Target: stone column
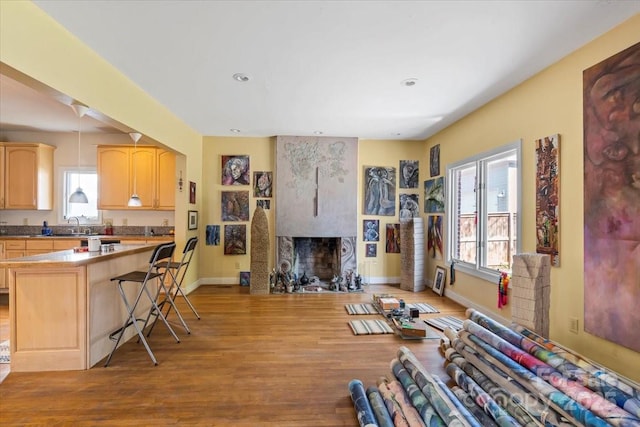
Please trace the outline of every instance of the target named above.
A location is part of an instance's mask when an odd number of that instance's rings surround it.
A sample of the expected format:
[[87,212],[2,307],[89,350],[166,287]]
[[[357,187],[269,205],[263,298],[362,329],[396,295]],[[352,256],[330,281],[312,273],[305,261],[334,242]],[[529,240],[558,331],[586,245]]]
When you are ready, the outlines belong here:
[[529,329],[546,338],[549,337],[550,280],[550,255],[530,254],[513,255],[512,275],[509,292],[511,305],[512,321]]
[[424,269],[424,219],[417,217],[401,221],[400,226],[401,266],[401,280],[400,289],[416,292],[425,290]]

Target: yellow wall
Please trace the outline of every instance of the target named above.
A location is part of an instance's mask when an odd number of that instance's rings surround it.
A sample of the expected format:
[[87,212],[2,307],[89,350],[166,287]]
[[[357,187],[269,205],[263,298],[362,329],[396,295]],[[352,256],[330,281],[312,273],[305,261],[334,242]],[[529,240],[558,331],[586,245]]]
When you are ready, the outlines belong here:
[[[204,163],[202,193],[204,198],[203,205],[204,216],[200,220],[203,228],[207,225],[220,225],[221,239],[220,246],[202,246],[200,275],[203,283],[239,283],[239,271],[250,271],[250,238],[251,220],[256,207],[256,200],[253,196],[253,172],[258,171],[272,171],[275,180],[275,137],[255,138],[233,137],[205,137],[203,141],[203,151],[202,158]],[[222,155],[246,155],[250,156],[251,186],[222,186]],[[249,191],[250,197],[250,205],[249,222],[222,222],[221,205],[220,201],[222,191]],[[231,224],[245,224],[247,228],[247,255],[224,255],[224,226]],[[274,236],[275,220],[274,212],[275,198],[271,197],[271,209],[265,211],[268,219],[270,236],[270,270],[275,262],[275,240]]]
[[[428,155],[425,156],[424,143],[416,141],[378,140],[360,140],[358,146],[358,161],[359,165],[358,186],[358,259],[359,269],[365,280],[371,278],[373,283],[399,283],[400,277],[400,254],[396,253],[386,254],[386,239],[385,232],[387,224],[399,224],[399,213],[398,206],[399,194],[418,194],[421,207],[420,213],[424,217],[423,209],[424,197],[423,181],[428,179],[429,173]],[[396,216],[381,216],[363,215],[364,195],[364,170],[365,166],[384,166],[396,168]],[[366,258],[362,230],[364,219],[378,219],[380,226],[380,240],[377,244],[377,257]],[[420,168],[419,177],[419,189],[399,189],[400,160],[418,160]]]
[[[129,127],[162,144],[183,154],[178,161],[179,170],[185,171],[183,178],[187,181],[201,182],[202,168],[201,156],[202,148],[202,137],[147,94],[111,65],[97,55],[65,29],[31,2],[21,1],[0,1],[0,62],[50,87]],[[188,195],[178,193],[175,217],[176,224],[176,242],[180,248],[193,233],[186,231]],[[197,279],[197,261],[190,271],[184,283],[191,283]],[[188,207],[198,209],[198,205]]]
[[[366,279],[371,277],[378,282],[398,282],[400,275],[400,254],[386,254],[384,232],[387,223],[399,223],[398,211],[394,217],[362,216],[363,194],[363,186],[362,177],[365,166],[389,166],[398,169],[400,160],[420,160],[420,184],[428,171],[428,161],[424,157],[424,143],[417,141],[400,141],[360,140],[358,146],[359,168],[358,181],[358,270]],[[275,137],[253,138],[243,138],[205,137],[203,145],[203,160],[204,164],[202,193],[204,198],[202,224],[221,225],[221,235],[224,234],[224,224],[246,224],[249,232],[251,222],[222,222],[220,200],[222,191],[246,190],[250,192],[250,220],[256,204],[251,186],[241,187],[221,186],[221,155],[249,155],[253,182],[253,171],[274,171],[275,179]],[[224,238],[221,236],[221,246],[202,246],[200,275],[204,283],[238,283],[240,271],[250,271],[250,236],[248,232],[247,239],[247,255],[224,255]],[[364,219],[379,219],[381,237],[378,243],[378,256],[374,258],[365,258],[365,246],[362,240],[362,221]],[[275,265],[275,198],[271,198],[271,209],[267,211],[271,243],[270,268]],[[403,189],[403,193],[419,194],[422,203],[423,188],[413,190]],[[280,209],[296,209],[293,207],[280,207]],[[273,193],[278,191],[276,184]],[[401,191],[396,188],[396,195]]]
[[[551,270],[550,338],[576,351],[606,365],[635,380],[640,380],[640,354],[589,334],[583,331],[583,152],[582,77],[583,70],[640,41],[640,14],[592,42],[428,140],[427,148],[437,144],[441,146],[441,164],[447,164],[521,138],[523,139],[522,185],[523,203],[523,227],[522,246],[523,252],[535,252],[535,171],[534,140],[557,133],[560,134],[561,154],[560,246],[561,266]],[[510,319],[510,307],[500,310],[496,308],[496,285],[458,272],[454,287],[448,286],[444,292],[454,293],[483,307],[487,311]],[[569,317],[579,318],[580,332],[576,334],[569,332]]]

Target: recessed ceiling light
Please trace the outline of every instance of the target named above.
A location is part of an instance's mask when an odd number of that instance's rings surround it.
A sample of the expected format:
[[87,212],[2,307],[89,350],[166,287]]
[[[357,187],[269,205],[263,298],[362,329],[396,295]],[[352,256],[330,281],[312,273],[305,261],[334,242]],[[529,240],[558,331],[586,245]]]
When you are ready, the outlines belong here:
[[232,76],[234,80],[241,82],[248,82],[250,79],[251,78],[247,75],[243,73],[236,73]]
[[239,133],[241,132],[240,129],[235,128],[231,128],[230,131],[234,133]]
[[401,83],[401,85],[409,87],[412,86],[416,85],[418,81],[418,79],[414,78],[410,78],[403,80]]
[[313,133],[316,135],[321,135],[324,133],[321,131],[314,131]]

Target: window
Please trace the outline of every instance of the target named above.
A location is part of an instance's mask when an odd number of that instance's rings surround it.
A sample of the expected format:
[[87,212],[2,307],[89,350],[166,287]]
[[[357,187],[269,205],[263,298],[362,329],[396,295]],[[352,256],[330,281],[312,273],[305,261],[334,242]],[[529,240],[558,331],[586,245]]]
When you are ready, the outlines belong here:
[[455,262],[458,270],[497,283],[500,271],[511,271],[512,255],[520,252],[520,220],[518,215],[520,208],[520,178],[519,167],[521,156],[521,140],[499,148],[447,166],[446,176],[447,180],[447,263]]
[[[82,224],[95,224],[101,222],[100,212],[97,208],[97,194],[98,190],[97,179],[97,173],[95,169],[79,168],[65,168],[62,172],[63,185],[62,204],[61,202],[63,218],[60,218],[60,223],[65,222],[71,217],[76,217],[80,218]],[[69,203],[69,196],[80,186],[88,197],[88,204],[80,203]]]

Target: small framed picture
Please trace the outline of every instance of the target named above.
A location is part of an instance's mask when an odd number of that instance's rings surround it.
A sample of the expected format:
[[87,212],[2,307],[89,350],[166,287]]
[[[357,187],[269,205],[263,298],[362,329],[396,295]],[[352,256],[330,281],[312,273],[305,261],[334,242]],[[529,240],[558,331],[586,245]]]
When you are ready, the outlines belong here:
[[240,286],[250,286],[250,272],[248,271],[244,271],[240,272]]
[[366,246],[366,257],[377,257],[377,244],[373,243],[367,243]]
[[190,188],[190,193],[189,198],[190,204],[195,204],[196,202],[196,183],[191,181],[189,182]]
[[432,290],[436,293],[441,296],[443,295],[446,278],[446,271],[443,267],[437,266],[435,272],[433,286]]
[[189,210],[188,213],[188,229],[191,230],[196,230],[198,227],[198,211],[193,210]]

